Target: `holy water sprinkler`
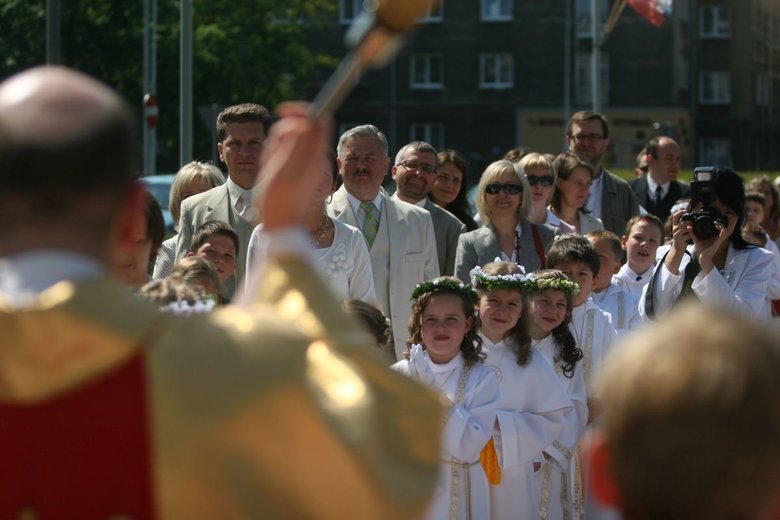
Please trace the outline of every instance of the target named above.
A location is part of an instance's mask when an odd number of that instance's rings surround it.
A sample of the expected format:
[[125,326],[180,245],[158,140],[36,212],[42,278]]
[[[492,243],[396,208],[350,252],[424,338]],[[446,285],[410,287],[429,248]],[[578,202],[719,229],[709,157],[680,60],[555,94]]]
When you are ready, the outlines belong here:
[[347,33],[345,39],[346,45],[352,49],[345,57],[318,94],[313,103],[312,118],[328,117],[338,108],[357,81],[364,70],[369,67],[378,68],[384,66],[396,53],[403,42],[403,38],[429,9],[436,5],[438,0],[365,0],[365,11],[357,18]]

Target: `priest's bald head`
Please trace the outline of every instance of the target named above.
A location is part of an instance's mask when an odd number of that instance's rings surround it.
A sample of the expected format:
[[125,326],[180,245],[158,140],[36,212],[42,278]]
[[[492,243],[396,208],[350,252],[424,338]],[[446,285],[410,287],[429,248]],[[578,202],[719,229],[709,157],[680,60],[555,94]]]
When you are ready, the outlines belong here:
[[70,249],[104,259],[110,243],[124,233],[129,220],[128,207],[137,207],[139,198],[135,164],[137,154],[132,119],[119,96],[107,86],[79,72],[62,67],[37,67],[18,74],[0,83],[0,223],[0,256],[43,247]]

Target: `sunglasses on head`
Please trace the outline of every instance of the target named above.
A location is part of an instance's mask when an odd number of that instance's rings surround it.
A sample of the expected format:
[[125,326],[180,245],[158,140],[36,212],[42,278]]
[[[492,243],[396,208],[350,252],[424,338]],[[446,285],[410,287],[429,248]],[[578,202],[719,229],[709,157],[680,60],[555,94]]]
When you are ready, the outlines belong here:
[[534,186],[540,183],[542,186],[549,187],[553,185],[554,181],[553,176],[545,176],[527,175],[527,179],[530,186]]
[[487,194],[495,195],[502,191],[506,194],[511,195],[518,194],[522,192],[522,185],[518,184],[505,184],[495,183],[486,185],[485,190]]

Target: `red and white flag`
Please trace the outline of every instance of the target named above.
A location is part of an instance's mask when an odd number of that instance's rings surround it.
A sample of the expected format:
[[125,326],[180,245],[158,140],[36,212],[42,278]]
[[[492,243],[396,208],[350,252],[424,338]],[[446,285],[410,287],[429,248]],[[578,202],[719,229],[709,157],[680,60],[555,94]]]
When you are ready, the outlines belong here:
[[672,7],[672,0],[627,0],[627,4],[631,6],[638,14],[647,20],[656,27],[660,27],[671,13]]

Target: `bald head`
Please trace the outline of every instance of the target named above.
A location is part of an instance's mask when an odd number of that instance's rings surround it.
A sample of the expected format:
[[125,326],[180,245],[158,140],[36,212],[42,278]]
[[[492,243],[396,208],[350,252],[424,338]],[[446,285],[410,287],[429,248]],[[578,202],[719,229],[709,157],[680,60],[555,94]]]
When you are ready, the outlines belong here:
[[63,67],[39,67],[20,73],[0,83],[0,223],[0,255],[40,248],[67,248],[104,259],[125,221],[119,216],[127,213],[137,189],[133,182],[136,176],[136,151],[132,120],[118,95],[106,86],[83,74]]
[[108,87],[81,73],[62,67],[39,67],[15,75],[0,84],[0,190],[24,191],[68,187],[82,189],[99,188],[128,182],[134,174],[135,146],[131,120],[120,98]]

